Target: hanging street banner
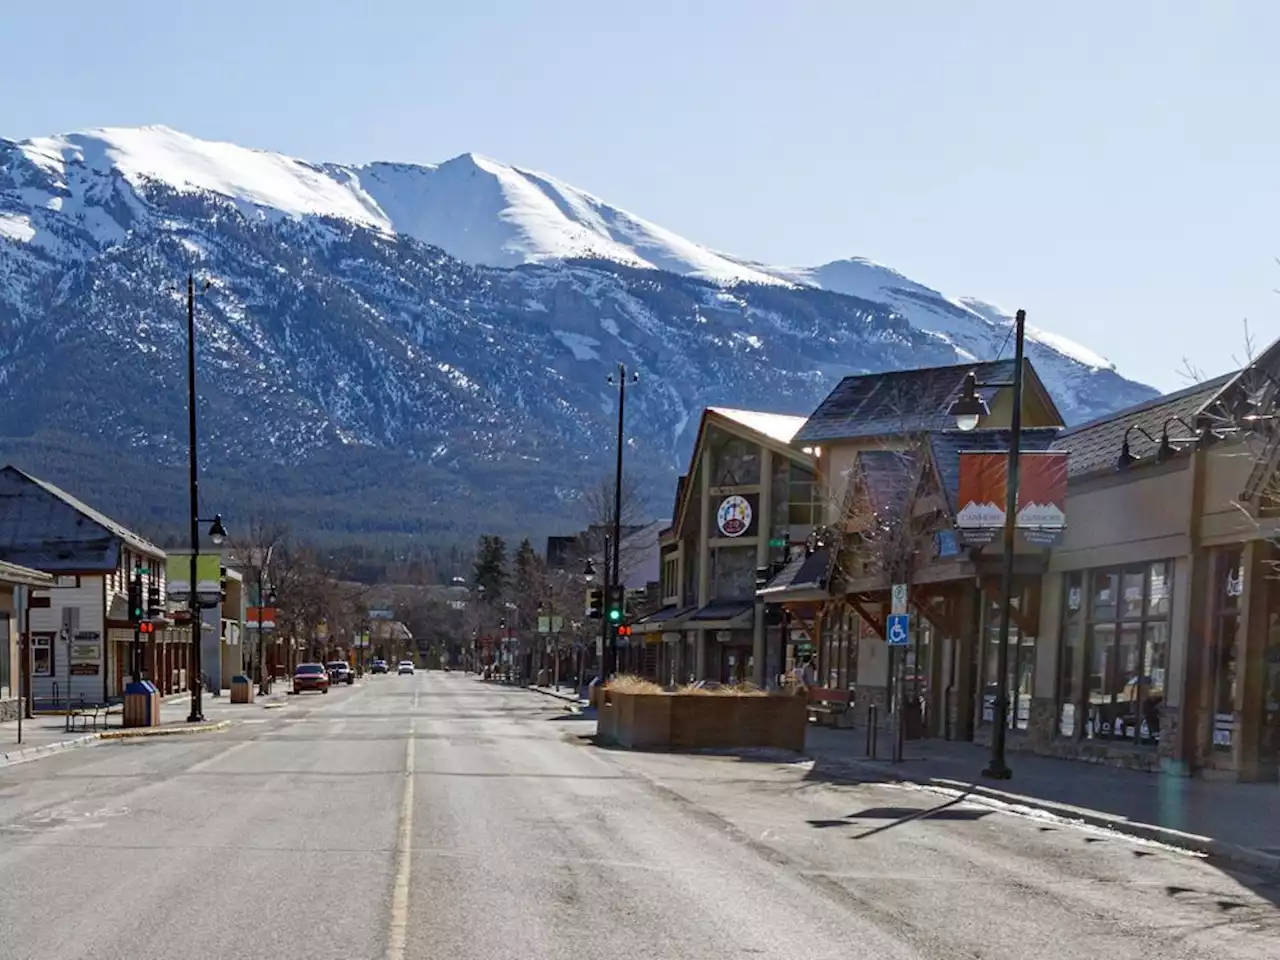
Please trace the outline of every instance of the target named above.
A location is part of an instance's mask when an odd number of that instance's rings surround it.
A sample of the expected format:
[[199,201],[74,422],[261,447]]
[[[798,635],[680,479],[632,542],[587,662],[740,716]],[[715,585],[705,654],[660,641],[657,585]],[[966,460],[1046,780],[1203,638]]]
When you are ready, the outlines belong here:
[[256,631],[260,625],[262,630],[266,631],[275,629],[276,608],[271,607],[247,607],[244,625],[247,630]]
[[[1016,524],[1019,529],[1060,531],[1065,525],[1065,503],[1067,488],[1067,454],[1063,452],[1021,452]],[[1004,526],[1005,518],[1007,467],[1007,452],[961,452],[957,526],[962,531],[996,530]]]
[[[199,554],[197,558],[197,593],[201,604],[216,605],[222,593],[220,584],[222,559],[220,554]],[[184,556],[169,556],[166,561],[166,596],[169,601],[185,605],[190,604],[190,555]]]

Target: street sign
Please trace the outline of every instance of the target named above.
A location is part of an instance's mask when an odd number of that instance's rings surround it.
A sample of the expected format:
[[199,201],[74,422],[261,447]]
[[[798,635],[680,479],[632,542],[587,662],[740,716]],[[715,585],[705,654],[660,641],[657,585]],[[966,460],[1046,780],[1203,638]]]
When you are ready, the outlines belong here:
[[889,646],[906,646],[910,644],[909,625],[909,616],[905,614],[893,614],[888,617],[886,623],[886,641]]
[[787,547],[787,538],[771,538],[768,543],[769,547],[774,548]]
[[892,604],[891,613],[895,615],[907,614],[907,601],[908,591],[907,584],[900,583],[892,585],[891,594],[891,598]]

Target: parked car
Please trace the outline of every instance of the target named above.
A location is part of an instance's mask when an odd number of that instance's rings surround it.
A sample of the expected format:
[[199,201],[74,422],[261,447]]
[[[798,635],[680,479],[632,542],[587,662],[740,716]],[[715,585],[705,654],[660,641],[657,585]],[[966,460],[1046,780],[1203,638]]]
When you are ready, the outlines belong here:
[[336,684],[340,683],[353,684],[355,679],[355,672],[346,661],[334,661],[327,664],[331,683]]
[[371,669],[371,673],[376,674],[384,674],[388,673],[388,665],[386,661],[382,659],[376,659],[372,662]]
[[415,671],[414,663],[409,660],[403,660],[399,662],[398,669],[398,674],[407,674],[412,675]]
[[293,680],[293,694],[299,694],[305,690],[319,691],[327,694],[330,686],[330,677],[324,664],[318,663],[302,663],[297,666]]

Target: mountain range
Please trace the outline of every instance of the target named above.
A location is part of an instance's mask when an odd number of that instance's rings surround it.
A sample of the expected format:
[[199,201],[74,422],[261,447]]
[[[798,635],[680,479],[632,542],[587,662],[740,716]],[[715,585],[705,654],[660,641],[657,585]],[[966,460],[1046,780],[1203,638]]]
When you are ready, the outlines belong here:
[[[993,358],[1009,349],[1010,316],[980,299],[948,296],[866,259],[847,259],[812,267],[772,266],[708,249],[550,177],[469,153],[437,165],[315,163],[190,136],[161,126],[0,141],[0,456],[56,482],[143,530],[178,529],[185,514],[186,275],[193,271],[210,285],[196,303],[203,512],[278,515],[318,539],[420,536],[460,539],[482,529],[544,533],[583,522],[582,491],[611,472],[615,396],[605,377],[619,360],[642,376],[628,395],[628,457],[656,513],[662,511],[706,404],[807,414],[841,375]],[[1055,333],[1029,330],[1028,354],[1068,420],[1081,421],[1151,397],[1155,391],[1122,377],[1107,360]]]

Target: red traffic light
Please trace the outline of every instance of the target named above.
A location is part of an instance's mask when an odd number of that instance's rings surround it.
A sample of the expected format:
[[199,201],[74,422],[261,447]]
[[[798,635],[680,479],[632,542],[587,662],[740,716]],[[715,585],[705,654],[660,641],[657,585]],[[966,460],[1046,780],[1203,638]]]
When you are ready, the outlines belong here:
[[624,624],[618,626],[617,631],[618,636],[629,637],[632,635],[632,626]]
[[154,634],[155,630],[155,626],[154,623],[148,622],[143,622],[138,625],[138,629],[141,634]]

